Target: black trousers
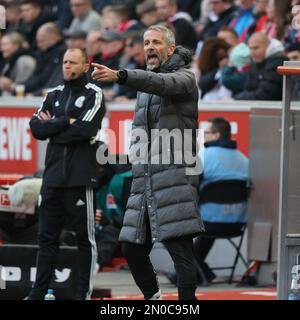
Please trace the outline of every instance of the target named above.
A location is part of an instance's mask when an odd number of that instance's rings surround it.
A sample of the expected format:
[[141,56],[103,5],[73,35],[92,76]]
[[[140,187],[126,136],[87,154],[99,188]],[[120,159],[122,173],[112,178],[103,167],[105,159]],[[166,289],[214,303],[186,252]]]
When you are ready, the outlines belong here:
[[[146,220],[146,240],[144,244],[136,244],[127,242],[123,242],[122,246],[123,254],[127,261],[135,282],[142,292],[145,299],[151,298],[159,289],[159,287],[155,271],[149,257],[153,244],[151,240],[151,234],[148,217]],[[174,263],[177,276],[179,300],[196,300],[195,294],[197,279],[197,274],[193,252],[193,238],[190,236],[176,238],[170,239],[162,242],[168,251]]]
[[76,237],[78,248],[78,286],[76,294],[76,299],[89,299],[92,291],[92,278],[97,258],[97,251],[94,232],[94,212],[93,189],[89,187],[55,188],[42,186],[41,193],[41,200],[39,206],[39,221],[38,240],[39,248],[37,258],[37,270],[36,279],[28,298],[35,299],[43,299],[46,293],[55,270],[56,259],[59,248],[59,240],[61,231],[66,222],[72,230],[76,232]]
[[96,235],[96,239],[98,254],[98,263],[100,267],[102,267],[109,263],[114,256],[114,254],[118,251],[119,245],[119,240],[120,228],[112,224],[109,224],[104,226],[99,235]]
[[201,233],[194,241],[194,251],[195,257],[205,276],[208,281],[212,280],[216,276],[213,272],[205,261],[205,260],[215,241],[214,235],[216,237],[223,235],[229,236],[240,232],[243,224],[239,223],[212,223],[204,221],[205,228],[205,232]]

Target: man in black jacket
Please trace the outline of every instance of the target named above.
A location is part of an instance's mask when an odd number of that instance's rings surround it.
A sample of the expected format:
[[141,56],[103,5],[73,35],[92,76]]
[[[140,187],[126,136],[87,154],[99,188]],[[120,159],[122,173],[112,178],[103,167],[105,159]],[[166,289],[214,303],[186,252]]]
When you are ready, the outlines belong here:
[[33,135],[36,139],[43,140],[49,139],[46,156],[44,172],[39,204],[39,232],[38,236],[39,246],[36,280],[28,299],[42,299],[46,293],[55,267],[55,260],[58,250],[60,232],[66,220],[70,223],[76,234],[79,249],[78,256],[79,282],[76,299],[88,299],[91,294],[91,279],[95,266],[97,252],[94,233],[93,189],[96,185],[96,144],[95,137],[99,129],[104,114],[104,110],[101,89],[87,81],[86,73],[89,67],[85,53],[79,49],[69,49],[64,56],[63,63],[64,85],[59,86],[48,93],[41,107],[31,120],[30,125]]
[[201,34],[200,37],[203,41],[211,37],[216,37],[218,32],[223,26],[227,26],[233,19],[235,15],[236,9],[236,8],[233,4],[233,0],[211,0],[210,3],[211,11],[212,13],[208,19],[208,21],[204,27],[204,29]]
[[[120,235],[120,241],[124,242],[123,251],[135,280],[144,295],[145,299],[157,300],[161,298],[155,272],[148,256],[155,242],[162,242],[165,246],[173,259],[178,278],[178,287],[179,299],[184,300],[195,299],[196,280],[196,270],[193,253],[193,237],[204,229],[198,211],[198,199],[197,188],[199,181],[199,172],[192,173],[188,172],[198,161],[194,157],[194,163],[189,165],[186,156],[196,153],[196,130],[198,126],[198,91],[194,74],[188,69],[192,59],[190,51],[180,46],[176,47],[174,33],[162,25],[148,27],[144,35],[144,48],[147,67],[148,71],[140,70],[112,70],[105,66],[94,64],[96,70],[92,73],[95,80],[100,81],[117,82],[138,90],[132,134],[132,145],[130,149],[130,156],[132,164],[133,181],[122,228]],[[182,133],[181,142],[184,134],[190,143],[184,143],[184,148],[173,143],[168,147],[161,146],[160,141],[163,135],[174,131]],[[135,149],[140,155],[145,149],[149,151],[142,160],[134,157]],[[163,159],[169,152],[169,161],[167,165]],[[184,156],[184,160],[179,160],[178,155]],[[145,134],[142,138],[141,131]]]
[[39,50],[37,53],[37,64],[34,73],[29,77],[25,83],[25,89],[26,93],[30,93],[41,96],[43,88],[44,89],[54,88],[63,81],[63,77],[61,67],[63,56],[67,48],[66,48],[61,31],[57,25],[52,22],[44,23],[38,30],[37,35],[37,43]]
[[239,100],[282,100],[282,76],[277,73],[277,67],[283,65],[283,62],[289,59],[284,54],[284,48],[281,42],[276,39],[269,39],[265,33],[257,32],[251,36],[248,43],[252,60],[250,67],[248,79],[245,87],[243,91],[234,96],[234,99]]
[[178,7],[177,0],[155,0],[155,4],[157,12],[158,17],[161,22],[166,22],[170,27],[174,28],[175,32],[176,39],[176,43],[195,51],[197,44],[197,37],[196,33],[191,16],[187,13],[178,11]]

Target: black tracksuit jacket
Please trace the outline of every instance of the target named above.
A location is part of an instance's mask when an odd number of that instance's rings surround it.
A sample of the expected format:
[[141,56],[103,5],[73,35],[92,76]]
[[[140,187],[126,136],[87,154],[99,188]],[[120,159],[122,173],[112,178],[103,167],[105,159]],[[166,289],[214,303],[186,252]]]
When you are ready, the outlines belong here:
[[[36,139],[43,140],[49,139],[46,155],[45,164],[45,169],[43,177],[43,185],[50,187],[61,187],[96,186],[96,156],[97,144],[95,140],[97,133],[101,126],[101,122],[105,112],[104,102],[101,89],[95,85],[88,82],[86,75],[82,74],[78,79],[70,81],[65,81],[64,85],[59,86],[49,92],[44,100],[40,109],[33,116],[30,122],[30,127],[33,135]],[[41,120],[39,113],[49,111],[51,115],[51,120]],[[78,119],[72,124],[70,124],[70,118]]]

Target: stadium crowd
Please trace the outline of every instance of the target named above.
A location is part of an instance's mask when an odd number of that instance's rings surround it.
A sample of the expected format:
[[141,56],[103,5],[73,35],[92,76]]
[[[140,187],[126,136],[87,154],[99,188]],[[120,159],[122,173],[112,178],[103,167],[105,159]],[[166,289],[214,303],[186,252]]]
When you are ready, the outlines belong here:
[[[90,62],[103,64],[113,69],[145,69],[143,53],[143,31],[149,26],[158,22],[163,23],[175,31],[177,44],[189,48],[195,54],[191,68],[196,75],[201,96],[204,101],[237,99],[244,100],[281,100],[282,79],[276,72],[276,68],[289,58],[298,60],[300,52],[299,38],[300,33],[297,29],[297,16],[292,14],[294,6],[300,4],[299,0],[152,0],[48,0],[44,1],[34,0],[7,0],[0,3],[6,7],[6,29],[1,31],[0,88],[2,96],[15,95],[18,85],[24,85],[26,95],[43,95],[47,90],[56,86],[62,82],[61,62],[66,49],[78,47],[86,50]],[[136,98],[134,90],[114,84],[98,83],[104,89],[105,99],[121,101]],[[297,89],[293,97],[297,100]]]

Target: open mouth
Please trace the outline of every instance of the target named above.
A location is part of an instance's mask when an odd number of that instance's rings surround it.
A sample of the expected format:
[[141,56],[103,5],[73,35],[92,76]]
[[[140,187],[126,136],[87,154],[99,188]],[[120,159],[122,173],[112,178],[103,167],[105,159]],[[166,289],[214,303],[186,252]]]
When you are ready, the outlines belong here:
[[147,62],[151,64],[153,64],[157,62],[159,58],[158,57],[156,54],[149,54],[147,57]]

